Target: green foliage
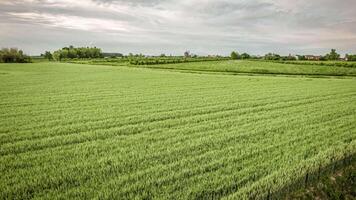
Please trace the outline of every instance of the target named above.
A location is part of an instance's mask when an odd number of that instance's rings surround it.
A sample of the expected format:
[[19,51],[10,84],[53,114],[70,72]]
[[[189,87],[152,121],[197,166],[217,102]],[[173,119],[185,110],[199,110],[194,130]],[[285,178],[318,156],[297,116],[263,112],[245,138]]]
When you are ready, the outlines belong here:
[[103,58],[97,59],[76,59],[66,60],[65,62],[69,63],[84,64],[102,65],[107,65],[124,66],[128,66],[130,63],[131,58],[122,57],[118,57],[120,58],[107,58],[101,59]]
[[264,58],[266,60],[280,60],[281,58],[281,56],[277,54],[273,53],[269,53],[265,55]]
[[297,55],[298,59],[298,60],[303,61],[307,60],[305,56],[303,55]]
[[284,61],[291,60],[296,60],[296,57],[290,55],[288,56],[283,56],[279,59]]
[[250,57],[250,55],[246,53],[242,53],[244,54],[241,54],[241,59],[249,59]]
[[336,51],[335,49],[331,49],[331,52],[329,54],[325,55],[326,60],[339,60],[340,56]]
[[236,60],[236,59],[240,59],[241,58],[240,55],[236,52],[235,51],[231,52],[231,56],[230,54],[231,59]]
[[354,55],[346,55],[347,61],[356,61],[356,54]]
[[22,50],[18,50],[17,48],[4,48],[0,50],[0,63],[27,63],[31,62],[31,58],[28,56],[24,54]]
[[49,61],[53,60],[53,56],[51,52],[50,51],[46,51],[43,56],[44,56],[44,58],[49,60]]
[[[182,199],[265,199],[268,195],[277,199],[276,193],[287,186],[286,190],[304,187],[307,174],[356,153],[355,127],[355,116],[356,104],[354,104],[356,85],[355,79],[297,78],[262,76],[229,76],[183,73],[135,68],[59,63],[37,63],[28,65],[16,64],[0,64],[0,87],[1,95],[0,114],[3,118],[0,122],[0,199]],[[199,63],[183,63],[178,65],[214,65],[212,61]],[[234,64],[246,61],[230,61]]]
[[70,47],[65,47],[61,49],[54,52],[53,54],[53,58],[58,61],[61,61],[67,59],[71,59],[80,58],[80,59],[87,58],[91,58],[89,59],[96,58],[102,58],[103,56],[102,52],[100,48],[92,47],[82,47],[76,48],[72,46],[68,46]]
[[190,52],[189,51],[185,51],[184,54],[185,59],[186,58],[191,57]]
[[105,57],[114,58],[118,58],[119,57],[120,58],[125,56],[121,53],[102,53],[102,56]]

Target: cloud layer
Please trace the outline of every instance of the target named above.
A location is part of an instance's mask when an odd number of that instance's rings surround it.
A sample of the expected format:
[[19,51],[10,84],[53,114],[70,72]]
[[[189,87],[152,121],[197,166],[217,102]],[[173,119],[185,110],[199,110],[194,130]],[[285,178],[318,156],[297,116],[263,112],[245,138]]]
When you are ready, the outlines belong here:
[[295,53],[304,53],[323,54],[331,48],[336,48],[343,53],[356,53],[356,2],[352,0],[221,0],[134,0],[128,1],[122,0],[0,0],[0,46],[16,46],[23,49],[31,54],[37,54],[47,50],[53,50],[71,44],[78,46],[94,45],[102,48],[108,52],[112,52],[156,54],[164,53],[169,54],[181,54],[186,50],[199,54],[229,54],[232,50],[245,51],[255,54],[263,54],[267,52],[275,52],[283,54]]

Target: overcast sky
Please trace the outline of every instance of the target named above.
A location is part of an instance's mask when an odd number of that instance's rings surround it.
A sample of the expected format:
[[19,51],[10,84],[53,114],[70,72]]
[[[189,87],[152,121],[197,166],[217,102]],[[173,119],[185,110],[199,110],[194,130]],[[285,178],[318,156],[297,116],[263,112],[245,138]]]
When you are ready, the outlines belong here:
[[269,52],[274,52],[282,54],[324,54],[334,47],[341,53],[356,53],[356,0],[130,0],[0,0],[0,47],[17,47],[32,55],[38,54],[48,50],[55,50],[67,45],[82,46],[96,46],[101,48],[106,52],[157,54],[163,53],[181,55],[186,49],[199,55],[216,54],[228,54],[233,50],[262,55]]

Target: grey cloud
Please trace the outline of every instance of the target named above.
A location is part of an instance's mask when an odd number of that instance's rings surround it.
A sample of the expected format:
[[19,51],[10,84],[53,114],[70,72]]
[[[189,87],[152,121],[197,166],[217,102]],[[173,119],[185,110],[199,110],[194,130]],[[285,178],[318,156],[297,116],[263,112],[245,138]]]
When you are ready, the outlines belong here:
[[125,0],[94,0],[96,3],[101,4],[110,4],[114,3],[119,4],[127,4],[135,6],[141,5],[139,6],[153,6],[158,5],[162,3],[166,3],[171,1],[173,0],[133,0],[129,1]]
[[272,51],[283,54],[305,52],[318,54],[323,53],[334,47],[345,53],[356,52],[356,2],[352,0],[251,0],[182,0],[178,1],[168,0],[78,0],[74,1],[66,0],[2,0],[0,4],[0,26],[5,28],[0,29],[0,46],[19,46],[34,55],[48,49],[55,49],[67,44],[80,45],[87,45],[91,43],[101,47],[106,51],[133,52],[139,52],[151,54],[167,53],[180,54],[185,50],[189,49],[194,52],[204,54],[227,54],[232,50],[247,51],[258,54]]

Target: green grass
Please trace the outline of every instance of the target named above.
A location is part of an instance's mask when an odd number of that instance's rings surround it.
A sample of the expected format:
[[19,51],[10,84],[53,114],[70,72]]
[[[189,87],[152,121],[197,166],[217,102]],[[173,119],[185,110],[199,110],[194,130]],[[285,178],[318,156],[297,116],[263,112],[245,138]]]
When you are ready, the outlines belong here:
[[[335,76],[356,76],[356,68],[333,66],[307,65],[291,64],[286,64],[270,62],[238,60],[238,61],[231,60],[227,61],[221,61],[201,62],[189,63],[158,65],[147,65],[141,67],[154,68],[165,69],[184,70],[188,70],[217,72],[240,73],[269,74],[299,75],[312,75]],[[112,65],[116,65],[113,62]]]
[[[206,199],[210,198],[243,199],[249,198],[260,199],[276,193],[287,187],[291,189],[298,188],[305,183],[300,179],[356,152],[356,79],[343,79],[253,76],[205,75],[135,68],[55,63],[35,63],[31,64],[0,64],[0,199],[7,199],[69,199],[76,198],[125,199],[129,198],[180,199]],[[224,66],[234,68],[239,62],[225,62],[214,66],[219,69]],[[194,63],[196,69],[206,68],[204,64]]]

